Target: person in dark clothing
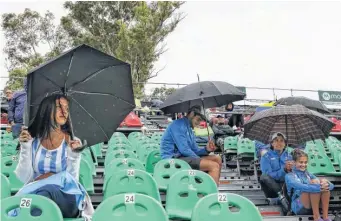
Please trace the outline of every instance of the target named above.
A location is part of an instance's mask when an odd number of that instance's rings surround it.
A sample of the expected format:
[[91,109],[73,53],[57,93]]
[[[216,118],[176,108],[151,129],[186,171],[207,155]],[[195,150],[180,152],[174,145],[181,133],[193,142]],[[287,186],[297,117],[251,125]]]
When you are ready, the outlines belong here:
[[[231,114],[227,113],[229,114],[225,114],[225,118],[229,118],[228,125],[234,129],[235,130],[236,130],[244,125],[244,119],[242,114]],[[233,103],[229,103],[229,104],[225,106],[225,110],[228,112],[232,112],[234,109],[234,105]]]
[[23,125],[24,111],[26,103],[27,97],[26,90],[27,92],[27,82],[25,78],[24,85],[24,90],[18,91],[14,93],[12,98],[9,103],[8,114],[8,122],[11,127],[12,133],[14,139],[18,138],[21,131],[22,125]]

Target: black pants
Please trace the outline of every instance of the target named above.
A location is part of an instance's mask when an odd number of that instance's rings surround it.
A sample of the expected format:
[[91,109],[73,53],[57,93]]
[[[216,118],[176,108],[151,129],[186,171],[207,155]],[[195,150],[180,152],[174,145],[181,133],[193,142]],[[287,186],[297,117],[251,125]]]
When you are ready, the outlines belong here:
[[278,197],[278,192],[281,192],[282,188],[284,183],[283,182],[279,182],[275,180],[271,177],[267,175],[261,175],[260,180],[261,187],[267,199],[268,198],[274,198]]
[[244,119],[242,114],[232,114],[232,115],[229,119],[228,125],[231,127],[236,126],[236,127],[240,127],[244,125]]

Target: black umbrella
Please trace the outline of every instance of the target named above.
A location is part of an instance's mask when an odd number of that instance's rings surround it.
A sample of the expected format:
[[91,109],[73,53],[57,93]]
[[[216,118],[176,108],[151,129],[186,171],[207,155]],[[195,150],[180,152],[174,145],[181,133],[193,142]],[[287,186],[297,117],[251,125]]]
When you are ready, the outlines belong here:
[[271,142],[271,135],[276,132],[281,132],[285,134],[288,140],[287,143],[291,145],[298,145],[314,139],[325,139],[334,125],[334,123],[318,112],[308,109],[301,105],[295,105],[291,106],[279,106],[256,113],[244,126],[244,136],[265,143]]
[[246,95],[238,89],[232,85],[225,82],[217,81],[201,81],[203,82],[193,83],[177,90],[168,97],[160,107],[161,110],[166,113],[174,113],[187,112],[189,108],[196,105],[203,106],[207,108],[222,106],[228,103],[236,101],[243,100]]
[[65,94],[70,100],[70,120],[72,123],[73,134],[83,140],[87,141],[88,145],[96,144],[108,140],[128,113],[135,108],[130,65],[91,47],[86,45],[80,45],[47,62],[30,72],[28,76],[28,116],[31,123],[38,107],[43,98],[52,94]]
[[287,97],[279,99],[274,105],[275,106],[280,105],[284,105],[288,106],[293,105],[302,105],[312,110],[314,110],[321,113],[330,113],[326,106],[321,102],[320,101],[311,99],[306,97],[300,96],[296,97]]

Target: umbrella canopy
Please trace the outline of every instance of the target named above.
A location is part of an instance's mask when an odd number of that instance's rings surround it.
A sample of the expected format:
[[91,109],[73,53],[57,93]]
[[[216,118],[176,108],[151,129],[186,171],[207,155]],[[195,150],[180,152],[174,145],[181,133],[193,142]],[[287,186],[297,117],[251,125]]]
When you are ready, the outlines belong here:
[[287,137],[287,143],[291,145],[298,145],[314,139],[323,139],[328,136],[330,131],[334,125],[333,122],[316,111],[310,110],[301,105],[295,105],[291,106],[279,106],[256,113],[244,126],[244,136],[256,140],[266,143],[271,142],[271,135],[276,132],[283,132]]
[[30,72],[28,76],[28,113],[29,123],[33,120],[39,105],[43,98],[52,94],[64,94],[70,99],[70,118],[74,135],[83,140],[87,140],[88,145],[96,144],[108,140],[126,116],[135,106],[132,85],[131,72],[130,65],[91,47],[86,45],[80,45],[47,62]]
[[312,110],[322,113],[330,113],[326,106],[321,102],[320,101],[311,99],[306,97],[300,96],[296,97],[287,97],[279,99],[274,105],[276,106],[279,105],[284,105],[288,106],[293,105],[302,105]]
[[222,106],[228,103],[245,99],[245,94],[238,89],[232,85],[225,82],[217,81],[201,81],[203,82],[193,83],[177,90],[168,97],[160,107],[161,110],[166,113],[174,113],[187,112],[189,108],[193,106],[198,105],[202,106],[204,104],[205,108],[217,107]]

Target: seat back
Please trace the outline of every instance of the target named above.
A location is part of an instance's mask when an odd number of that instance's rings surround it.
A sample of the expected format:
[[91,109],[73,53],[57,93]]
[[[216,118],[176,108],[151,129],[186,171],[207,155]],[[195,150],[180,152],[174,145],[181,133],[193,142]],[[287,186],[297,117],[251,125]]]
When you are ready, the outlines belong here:
[[254,156],[255,150],[255,146],[254,142],[247,138],[243,138],[245,139],[242,139],[238,142],[237,147],[238,145],[237,153],[238,155],[243,154],[250,155]]
[[[42,196],[36,195],[29,195],[22,196],[17,196],[9,197],[5,199],[1,200],[1,220],[4,221],[47,221],[45,220],[54,221],[63,221],[63,217],[61,212],[57,204],[48,198]],[[41,216],[32,216],[30,211],[34,208],[41,209]],[[8,217],[8,212],[17,208],[19,209],[15,210],[19,213],[14,217]]]
[[88,150],[84,150],[81,155],[81,159],[82,159],[86,160],[89,164],[91,171],[92,175],[94,175],[95,177],[96,173],[96,166],[91,155],[90,151]]
[[186,162],[182,160],[178,159],[163,159],[165,160],[161,160],[155,165],[154,172],[154,177],[157,183],[159,189],[165,191],[167,190],[170,179],[174,174],[180,171],[185,170],[189,170],[191,169],[190,165]]
[[193,210],[191,221],[203,221],[212,220],[216,221],[237,220],[241,220],[263,221],[262,217],[259,211],[255,205],[251,201],[244,197],[236,194],[230,193],[215,193],[206,196],[198,201]]
[[118,172],[110,177],[104,190],[104,200],[112,196],[117,195],[123,193],[139,193],[147,195],[152,197],[161,203],[160,195],[155,181],[153,177],[145,171],[131,169],[133,170],[123,170]]
[[145,163],[148,156],[150,152],[154,151],[155,150],[160,150],[160,145],[152,143],[148,143],[150,144],[145,144],[138,149],[137,152],[138,159],[142,162]]
[[9,181],[5,175],[1,174],[1,199],[7,198],[7,197],[11,196],[10,182]]
[[166,210],[170,218],[181,219],[191,219],[192,212],[195,205],[199,199],[210,194],[218,192],[216,184],[212,178],[207,174],[201,171],[193,170],[184,170],[179,172],[178,172],[171,177],[167,191],[166,200]]
[[153,174],[154,172],[155,165],[161,160],[161,157],[160,150],[155,150],[151,152],[150,152],[147,157],[145,167],[147,172]]
[[309,154],[308,166],[307,168],[310,173],[319,174],[324,174],[336,172],[328,156],[322,153],[316,153],[312,154]]
[[88,161],[84,159],[81,159],[79,175],[79,181],[83,186],[85,189],[89,194],[93,194],[94,192],[94,187],[93,176],[92,172],[91,167]]
[[152,197],[137,193],[128,193],[126,194],[121,194],[113,196],[103,201],[96,209],[94,215],[93,213],[92,221],[114,220],[121,221],[134,221],[132,220],[141,221],[168,221],[168,217],[165,211],[160,203]]
[[131,151],[119,150],[115,151],[110,152],[107,156],[106,154],[105,161],[105,167],[109,165],[109,164],[113,159],[122,158],[131,158],[135,159],[137,158],[135,153]]
[[230,137],[226,137],[224,140],[224,148],[225,150],[229,149],[232,150],[237,150],[238,139],[237,136],[228,136]]
[[131,141],[138,137],[143,137],[144,135],[140,132],[131,132],[128,136],[128,140]]
[[114,151],[122,150],[131,151],[135,153],[136,151],[137,150],[133,147],[132,146],[131,144],[109,144],[109,146],[107,150],[106,154],[108,154]]
[[105,189],[107,181],[108,181],[111,176],[122,170],[132,169],[145,170],[144,166],[139,160],[131,158],[123,159],[119,158],[111,161],[107,167],[105,168],[104,175],[104,184],[103,188]]
[[8,179],[10,183],[11,188],[11,192],[17,192],[23,185],[23,184],[17,177],[14,172],[18,163],[18,157],[16,156],[6,156],[8,157],[3,157],[1,160],[1,173],[5,175]]
[[91,146],[91,148],[96,157],[102,158],[103,156],[102,151],[103,147],[103,143],[101,143]]

